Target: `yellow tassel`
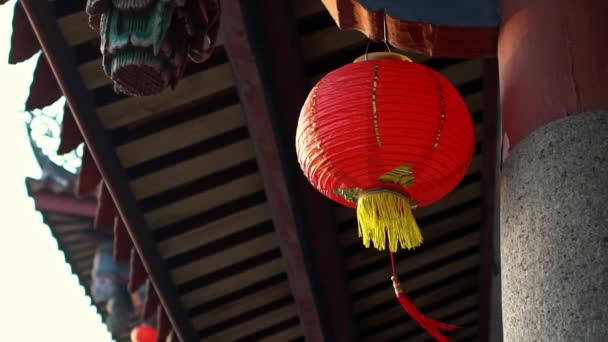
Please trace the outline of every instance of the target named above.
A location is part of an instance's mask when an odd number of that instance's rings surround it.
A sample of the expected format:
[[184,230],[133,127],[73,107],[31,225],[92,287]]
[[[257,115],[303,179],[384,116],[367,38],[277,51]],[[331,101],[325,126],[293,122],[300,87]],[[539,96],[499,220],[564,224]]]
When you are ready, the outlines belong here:
[[411,205],[409,199],[404,195],[391,190],[381,189],[366,192],[359,196],[357,203],[357,215],[359,231],[359,237],[362,237],[364,245],[369,248],[371,241],[377,250],[385,250],[388,239],[388,247],[391,252],[396,252],[399,246],[402,248],[412,249],[421,245],[423,241],[422,235],[413,215]]

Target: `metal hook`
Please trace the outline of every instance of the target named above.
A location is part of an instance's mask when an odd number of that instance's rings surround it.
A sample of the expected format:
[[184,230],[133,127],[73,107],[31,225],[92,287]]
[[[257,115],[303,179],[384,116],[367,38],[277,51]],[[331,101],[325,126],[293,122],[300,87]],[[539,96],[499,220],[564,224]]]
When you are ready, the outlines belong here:
[[[384,14],[383,21],[383,41],[382,41],[386,47],[388,52],[392,52],[389,44],[387,38],[387,31],[386,14]],[[368,53],[371,42],[371,39],[369,39],[365,50],[365,61],[368,61]]]

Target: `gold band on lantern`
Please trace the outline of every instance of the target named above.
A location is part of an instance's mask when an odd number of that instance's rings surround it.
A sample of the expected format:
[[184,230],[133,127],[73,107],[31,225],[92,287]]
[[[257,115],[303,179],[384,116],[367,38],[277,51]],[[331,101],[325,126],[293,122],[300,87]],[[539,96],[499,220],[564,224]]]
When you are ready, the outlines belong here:
[[436,83],[439,97],[440,111],[440,122],[438,128],[438,130],[433,148],[435,151],[439,147],[439,143],[446,115],[444,99],[443,93],[440,82],[439,78],[434,74],[433,73]]
[[395,189],[378,187],[377,188],[373,188],[369,190],[364,190],[366,191],[361,190],[358,194],[360,198],[361,196],[375,193],[380,193],[384,192],[387,193],[391,193],[399,195],[405,198],[410,205],[412,210],[417,208],[417,203],[416,201],[411,199],[408,195]]
[[397,53],[393,52],[373,52],[371,53],[367,53],[355,59],[352,63],[355,63],[373,60],[379,60],[386,59],[399,60],[407,62],[414,62],[410,58],[402,54]]
[[378,118],[376,98],[376,94],[378,82],[378,74],[379,66],[375,64],[374,70],[374,74],[372,92],[372,106],[373,120],[376,138],[377,143],[380,148],[381,145]]
[[318,82],[313,88],[311,92],[312,92],[312,99],[310,105],[309,112],[310,110],[311,123],[313,134],[313,138],[316,144],[316,146],[319,151],[324,152],[319,139],[317,130],[316,129],[315,113],[316,101],[316,97],[318,86]]

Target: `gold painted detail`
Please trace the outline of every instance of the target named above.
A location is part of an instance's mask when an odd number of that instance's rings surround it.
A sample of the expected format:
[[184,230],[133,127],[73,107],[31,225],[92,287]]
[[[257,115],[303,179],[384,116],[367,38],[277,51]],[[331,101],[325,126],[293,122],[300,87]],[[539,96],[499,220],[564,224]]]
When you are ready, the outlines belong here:
[[439,96],[440,108],[440,122],[438,128],[438,130],[433,148],[436,151],[439,146],[439,144],[442,131],[445,120],[446,115],[444,99],[444,95],[441,86],[439,78],[436,76],[434,76],[435,80],[436,80],[437,88]]
[[413,186],[414,177],[411,165],[409,164],[404,164],[399,166],[393,170],[386,173],[379,177],[380,182],[397,184],[402,186],[406,188]]
[[362,192],[362,188],[339,188],[334,190],[333,193],[342,197],[347,201],[353,203],[357,203],[359,197]]
[[321,146],[317,130],[315,117],[316,99],[317,95],[318,83],[314,87],[312,91],[312,99],[310,103],[309,112],[310,110],[311,123],[313,134],[313,138],[315,142],[316,146],[319,151],[323,152],[323,148]]
[[374,126],[376,138],[378,146],[381,146],[380,134],[379,130],[378,117],[377,108],[377,104],[376,100],[377,96],[378,75],[379,66],[375,65],[374,69],[374,73],[372,93],[372,107]]
[[360,56],[353,61],[353,63],[363,62],[375,60],[398,60],[406,62],[413,62],[412,59],[405,55],[399,53],[391,52],[387,52],[381,51],[383,52],[371,52]]

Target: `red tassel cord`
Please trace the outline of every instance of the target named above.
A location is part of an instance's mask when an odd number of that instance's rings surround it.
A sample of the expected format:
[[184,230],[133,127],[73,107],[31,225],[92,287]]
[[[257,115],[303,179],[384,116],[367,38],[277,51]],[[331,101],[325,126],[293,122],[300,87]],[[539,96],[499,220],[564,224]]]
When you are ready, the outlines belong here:
[[440,330],[452,331],[456,329],[462,328],[462,327],[437,321],[432,319],[420,312],[416,306],[410,301],[401,288],[399,280],[396,274],[394,258],[393,253],[389,251],[390,255],[392,268],[392,274],[391,278],[397,298],[404,309],[415,321],[439,342],[450,342],[449,338],[441,333]]

